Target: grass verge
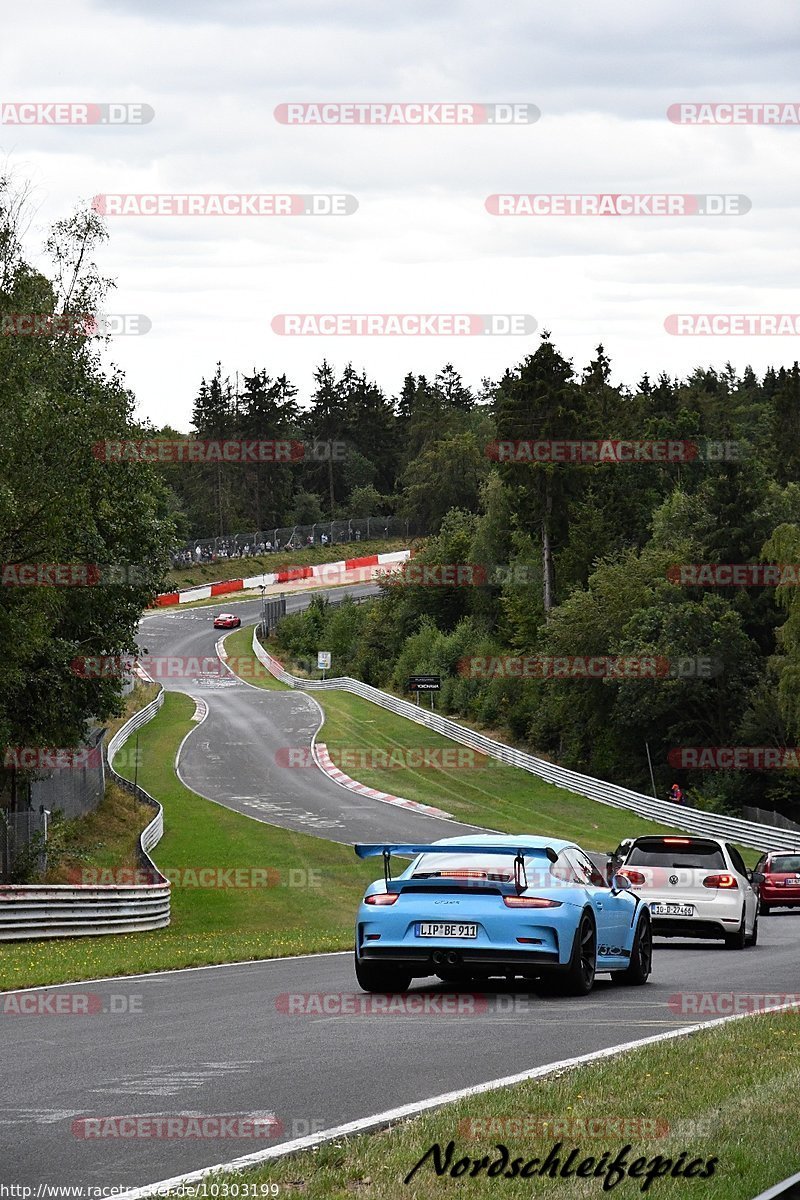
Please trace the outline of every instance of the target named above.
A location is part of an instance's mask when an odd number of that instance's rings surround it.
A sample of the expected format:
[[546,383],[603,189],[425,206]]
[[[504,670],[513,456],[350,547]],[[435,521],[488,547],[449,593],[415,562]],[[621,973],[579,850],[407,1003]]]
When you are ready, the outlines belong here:
[[[189,725],[195,705],[187,696],[169,693],[159,714],[140,731],[138,782],[164,805],[165,835],[152,854],[158,866],[173,880],[171,925],[163,930],[139,934],[0,945],[0,989],[209,964],[350,948],[354,915],[366,882],[375,877],[375,865],[358,861],[349,847],[261,823],[199,797],[181,784],[172,770],[176,751]],[[119,773],[133,776],[133,764]]]
[[[560,1197],[569,1200],[612,1194],[622,1200],[645,1195],[671,1200],[747,1200],[798,1171],[796,1094],[800,1078],[800,1042],[797,1012],[779,1015],[764,1015],[625,1054],[620,1057],[457,1102],[379,1133],[343,1139],[245,1171],[213,1176],[222,1196],[224,1184],[278,1184],[281,1194],[301,1195],[307,1200],[351,1200],[355,1194],[369,1200],[425,1200],[442,1197]],[[603,1170],[626,1145],[628,1166],[640,1159],[638,1178],[625,1177],[604,1191],[604,1177],[564,1177],[560,1174],[573,1148],[572,1171],[591,1157],[590,1171]],[[518,1171],[535,1158],[529,1173],[540,1169],[559,1142],[557,1176],[487,1177],[486,1168],[472,1178],[472,1165],[486,1158],[488,1167],[503,1160],[502,1146],[507,1147],[508,1167],[519,1157]],[[456,1178],[448,1171],[437,1177],[431,1156],[406,1185],[405,1178],[436,1143],[445,1159],[449,1142],[455,1143],[449,1166],[460,1164]],[[670,1174],[646,1184],[657,1155]],[[672,1177],[671,1170],[693,1166],[695,1177]]]

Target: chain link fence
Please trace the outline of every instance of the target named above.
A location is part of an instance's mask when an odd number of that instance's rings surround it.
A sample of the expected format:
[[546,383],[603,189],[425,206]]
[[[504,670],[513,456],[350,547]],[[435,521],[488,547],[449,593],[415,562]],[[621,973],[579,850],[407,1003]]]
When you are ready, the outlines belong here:
[[413,521],[391,516],[343,519],[306,525],[298,525],[250,531],[212,538],[196,539],[170,553],[173,567],[189,566],[196,563],[230,559],[239,559],[279,552],[295,551],[314,546],[358,544],[362,540],[417,537],[423,532]]
[[767,810],[757,807],[746,806],[742,808],[742,813],[745,819],[787,830],[795,830],[798,834],[798,845],[800,845],[800,825],[780,813],[773,810]]
[[39,870],[45,867],[45,842],[48,830],[54,820],[80,817],[94,810],[103,798],[105,790],[105,766],[103,749],[104,727],[94,731],[84,744],[85,755],[77,762],[46,774],[42,773],[31,778],[18,775],[14,809],[0,807],[0,879],[8,880],[18,862],[34,839],[41,835],[42,851],[39,857]]
[[12,877],[13,868],[36,835],[41,835],[44,840],[45,815],[33,810],[17,811],[11,812],[0,808],[0,880],[7,881]]

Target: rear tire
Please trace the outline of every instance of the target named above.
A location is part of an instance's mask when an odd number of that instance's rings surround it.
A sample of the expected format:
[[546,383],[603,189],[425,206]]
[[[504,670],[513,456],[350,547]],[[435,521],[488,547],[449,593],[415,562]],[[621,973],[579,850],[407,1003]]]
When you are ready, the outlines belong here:
[[625,970],[613,973],[612,979],[622,984],[629,985],[643,985],[647,982],[652,970],[652,928],[649,913],[643,912],[639,919],[632,947],[630,964]]
[[769,916],[773,908],[770,905],[762,903],[760,907],[760,915]]
[[595,923],[588,910],[583,913],[575,935],[570,961],[566,970],[544,975],[539,984],[538,990],[547,995],[582,996],[590,992],[594,983],[596,971],[597,939]]
[[738,950],[744,949],[747,943],[746,934],[746,920],[745,911],[743,907],[740,926],[738,930],[725,935],[725,945],[727,949]]
[[751,947],[756,945],[758,941],[758,923],[760,912],[757,908],[755,915],[752,933],[746,937],[746,945]]
[[400,968],[388,967],[381,964],[363,963],[355,955],[355,972],[358,983],[362,990],[369,993],[391,993],[407,991],[413,976]]

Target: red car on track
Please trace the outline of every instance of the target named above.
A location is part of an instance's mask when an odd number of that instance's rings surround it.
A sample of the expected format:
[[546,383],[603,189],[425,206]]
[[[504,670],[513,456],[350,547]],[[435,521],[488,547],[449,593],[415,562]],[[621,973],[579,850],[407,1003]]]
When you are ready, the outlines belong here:
[[766,916],[774,907],[800,907],[800,852],[774,851],[763,856],[756,866],[753,876],[753,881],[760,898],[760,913]]
[[241,626],[241,619],[233,614],[227,613],[220,613],[215,617],[214,624],[214,629],[232,629]]

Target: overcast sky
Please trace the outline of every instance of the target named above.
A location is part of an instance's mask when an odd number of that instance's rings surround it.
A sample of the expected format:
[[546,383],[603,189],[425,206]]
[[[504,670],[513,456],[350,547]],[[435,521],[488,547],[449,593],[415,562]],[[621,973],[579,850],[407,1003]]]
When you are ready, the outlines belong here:
[[[394,393],[407,369],[432,375],[450,360],[473,386],[536,349],[539,337],[287,337],[272,333],[271,319],[279,313],[523,313],[532,315],[580,370],[601,340],[612,360],[615,380],[634,384],[644,371],[683,374],[696,365],[790,364],[799,353],[793,337],[674,337],[663,329],[669,313],[800,313],[797,198],[800,193],[800,126],[678,126],[665,116],[670,104],[698,101],[797,101],[798,20],[795,0],[607,3],[455,0],[226,0],[39,0],[4,13],[0,51],[1,101],[129,102],[151,105],[156,115],[148,125],[66,127],[0,125],[0,163],[32,183],[35,212],[26,240],[34,256],[49,224],[99,193],[346,193],[358,197],[358,212],[342,217],[108,217],[110,241],[100,257],[101,270],[117,280],[107,311],[145,314],[153,323],[146,336],[114,338],[108,357],[123,368],[144,416],[188,429],[192,398],[218,359],[229,373],[261,367],[289,374],[307,397],[314,367],[324,356],[339,367],[351,360]],[[488,194],[505,193],[744,193],[753,203],[747,215],[720,217],[494,217],[483,206]],[[276,122],[273,109],[284,102],[528,102],[542,111],[537,123],[509,126],[294,126]]]

